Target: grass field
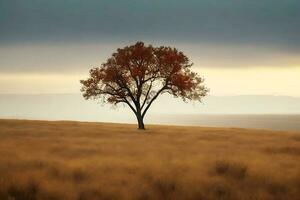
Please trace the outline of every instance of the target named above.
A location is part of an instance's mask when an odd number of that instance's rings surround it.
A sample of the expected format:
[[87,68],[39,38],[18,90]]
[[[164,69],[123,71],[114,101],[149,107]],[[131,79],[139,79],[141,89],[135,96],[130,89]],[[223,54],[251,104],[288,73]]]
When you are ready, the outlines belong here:
[[270,199],[295,200],[300,199],[300,133],[284,132],[275,132],[263,130],[253,130],[230,128],[212,128],[169,126],[147,126],[148,130],[139,132],[134,125],[73,122],[26,121],[18,120],[0,120],[0,200],[53,200],[60,199],[65,200],[138,199],[142,200],[159,199],[166,200],[170,199],[199,200],[233,199],[240,200],[266,200]]

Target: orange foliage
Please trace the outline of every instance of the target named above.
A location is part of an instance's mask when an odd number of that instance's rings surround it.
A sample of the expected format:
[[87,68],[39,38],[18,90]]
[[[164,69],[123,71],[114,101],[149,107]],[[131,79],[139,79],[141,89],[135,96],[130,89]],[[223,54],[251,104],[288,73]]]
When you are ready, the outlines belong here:
[[125,103],[130,107],[137,117],[139,122],[143,126],[143,119],[147,111],[155,99],[162,93],[169,93],[176,97],[180,97],[184,100],[200,100],[207,94],[207,90],[203,84],[203,79],[197,74],[190,70],[192,65],[189,61],[189,58],[175,48],[160,46],[162,47],[145,46],[143,42],[137,42],[136,44],[117,49],[117,52],[113,53],[111,57],[99,67],[94,68],[90,70],[90,77],[85,80],[81,80],[83,96],[87,99],[94,98],[100,98],[105,102],[114,104]]

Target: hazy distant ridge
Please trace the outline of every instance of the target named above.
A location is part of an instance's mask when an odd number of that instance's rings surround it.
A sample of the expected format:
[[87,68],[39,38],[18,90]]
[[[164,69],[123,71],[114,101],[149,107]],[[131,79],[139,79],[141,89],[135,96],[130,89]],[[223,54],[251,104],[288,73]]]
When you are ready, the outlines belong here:
[[[243,95],[241,96],[209,96],[203,99],[203,103],[184,103],[176,99],[163,96],[154,105],[150,113],[183,114],[253,114],[300,114],[300,97],[278,96],[254,95]],[[75,115],[79,113],[84,114],[98,113],[101,111],[109,111],[110,106],[100,107],[100,105],[92,101],[85,101],[80,94],[32,94],[28,95],[0,94],[0,116],[35,115],[48,113],[47,116],[56,115],[58,114],[66,117]]]
[[[248,95],[246,96],[210,96],[204,99],[202,103],[195,104],[191,103],[187,104],[179,101],[178,99],[163,97],[156,102],[145,119],[146,123],[171,124],[232,127],[255,128],[262,128],[280,130],[300,130],[300,115],[295,115],[300,113],[300,98],[284,96],[260,96]],[[2,94],[0,97],[0,118],[44,119],[45,120],[67,120],[90,121],[117,122],[123,122],[136,123],[135,117],[127,107],[122,107],[118,109],[112,109],[108,105],[103,107],[93,101],[87,101],[79,94],[49,94],[27,95],[20,95]]]

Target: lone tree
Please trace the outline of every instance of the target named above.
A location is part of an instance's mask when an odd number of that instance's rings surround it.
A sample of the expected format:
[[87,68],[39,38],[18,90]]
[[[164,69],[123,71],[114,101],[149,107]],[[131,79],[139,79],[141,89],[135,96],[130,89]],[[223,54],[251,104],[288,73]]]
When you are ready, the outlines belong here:
[[81,90],[85,99],[100,99],[104,103],[110,103],[116,105],[122,103],[127,104],[136,116],[139,129],[145,129],[143,120],[149,108],[159,95],[167,92],[175,97],[181,97],[183,101],[192,100],[196,100],[200,101],[207,94],[207,90],[203,83],[204,80],[196,73],[191,71],[192,64],[186,56],[175,48],[160,46],[162,47],[145,46],[143,42],[137,42],[136,44],[117,49],[117,52],[112,54],[112,56],[104,63],[100,67],[96,67],[90,70],[90,78],[80,81],[82,85]]

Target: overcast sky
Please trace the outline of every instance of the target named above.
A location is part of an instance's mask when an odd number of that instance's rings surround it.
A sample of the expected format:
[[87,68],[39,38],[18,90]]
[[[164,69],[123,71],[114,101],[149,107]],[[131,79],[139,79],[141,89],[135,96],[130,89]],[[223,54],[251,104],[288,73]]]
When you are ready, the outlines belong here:
[[65,0],[1,0],[0,14],[1,42],[9,44],[16,43],[55,41],[69,42],[81,40],[85,41],[107,39],[115,40],[132,39],[137,39],[179,40],[183,42],[207,42],[231,44],[254,44],[294,51],[300,50],[300,42],[299,38],[300,28],[300,0],[228,0],[224,1],[216,0],[189,0],[185,1],[169,0]]
[[28,0],[0,0],[0,93],[32,93],[79,92],[78,79],[86,77],[89,68],[99,65],[117,48],[141,40],[156,45],[174,46],[186,53],[191,59],[194,64],[195,70],[205,77],[212,94],[220,95],[227,94],[267,94],[300,96],[300,58],[300,0],[187,0],[183,1],[171,0]]

